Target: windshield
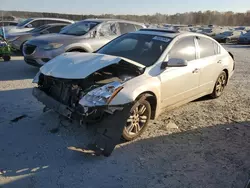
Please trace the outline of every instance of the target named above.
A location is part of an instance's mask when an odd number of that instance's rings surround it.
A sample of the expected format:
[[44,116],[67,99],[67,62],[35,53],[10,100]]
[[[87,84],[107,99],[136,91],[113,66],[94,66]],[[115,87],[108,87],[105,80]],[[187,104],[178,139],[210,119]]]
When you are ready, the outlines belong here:
[[22,27],[34,19],[30,18],[28,19],[27,19],[22,22],[18,24],[17,23],[17,27]]
[[225,31],[227,32],[223,32],[222,35],[224,35],[229,36],[233,34],[233,32],[229,31]]
[[63,29],[60,33],[60,34],[73,35],[79,36],[84,35],[87,33],[93,28],[99,24],[99,22],[88,21],[84,21],[82,22],[78,22],[74,24],[73,24],[69,27]]
[[137,62],[147,67],[152,65],[157,61],[171,41],[171,38],[160,36],[135,33],[130,33],[122,36],[112,41],[100,49],[97,53],[123,57]]
[[47,25],[43,25],[37,28],[35,28],[29,31],[29,32],[34,33],[40,32],[41,31],[48,27]]

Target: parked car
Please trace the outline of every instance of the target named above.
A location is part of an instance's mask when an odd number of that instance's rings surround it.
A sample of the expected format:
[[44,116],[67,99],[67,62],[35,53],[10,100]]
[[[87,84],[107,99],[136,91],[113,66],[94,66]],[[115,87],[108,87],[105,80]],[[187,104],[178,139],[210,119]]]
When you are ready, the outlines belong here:
[[222,28],[203,28],[201,32],[202,34],[212,37],[224,31]]
[[250,44],[250,31],[249,31],[243,35],[240,36],[238,42],[238,44]]
[[55,23],[53,24],[47,24],[34,29],[26,32],[23,32],[10,34],[7,36],[7,40],[11,43],[12,47],[17,50],[21,50],[22,52],[23,45],[26,41],[30,40],[35,37],[46,34],[57,33],[59,33],[61,30],[63,28],[69,24],[61,23]]
[[15,26],[19,23],[16,21],[0,21],[0,27],[5,26]]
[[65,19],[51,18],[31,18],[24,20],[25,21],[18,23],[16,27],[11,27],[13,28],[9,29],[7,34],[21,32],[26,32],[39,27],[46,24],[57,23],[71,24],[75,22],[70,20]]
[[204,35],[188,32],[182,33],[160,29],[143,29],[139,31],[123,35],[115,39],[101,48],[95,53],[65,53],[53,59],[40,68],[40,72],[36,76],[32,82],[39,84],[33,90],[33,95],[48,108],[52,109],[71,119],[76,119],[81,121],[99,122],[101,125],[100,139],[95,144],[100,150],[105,152],[106,148],[114,148],[114,145],[120,142],[121,135],[128,141],[137,138],[146,128],[150,119],[156,119],[163,110],[169,110],[186,103],[206,95],[216,98],[221,96],[228,82],[234,71],[234,61],[231,55],[217,42],[213,39]]
[[144,24],[129,21],[109,19],[86,19],[88,20],[81,21],[69,26],[58,34],[48,35],[44,36],[40,36],[28,41],[24,45],[23,52],[25,59],[26,63],[36,66],[42,66],[51,59],[65,52],[70,52],[74,51],[83,52],[92,52],[98,49],[113,39],[125,33],[132,32],[145,27]]
[[245,34],[247,32],[243,31],[238,31],[239,30],[235,31],[226,31],[215,36],[214,35],[214,39],[221,43],[225,43],[238,42],[239,39],[241,35]]

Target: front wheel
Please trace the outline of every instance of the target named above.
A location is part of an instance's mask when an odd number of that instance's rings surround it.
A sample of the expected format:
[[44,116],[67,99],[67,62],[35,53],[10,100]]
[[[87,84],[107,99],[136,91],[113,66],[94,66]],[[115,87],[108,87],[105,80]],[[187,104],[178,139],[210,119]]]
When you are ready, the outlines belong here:
[[129,141],[133,140],[141,135],[146,128],[150,119],[151,115],[151,108],[150,104],[146,99],[137,101],[131,109],[130,111],[130,115],[124,128],[123,133],[122,135],[125,140]]
[[4,61],[10,61],[10,59],[11,59],[9,55],[4,55],[3,58]]
[[227,83],[227,75],[225,71],[223,71],[219,76],[215,84],[213,92],[211,95],[212,98],[217,98],[221,96],[224,90]]

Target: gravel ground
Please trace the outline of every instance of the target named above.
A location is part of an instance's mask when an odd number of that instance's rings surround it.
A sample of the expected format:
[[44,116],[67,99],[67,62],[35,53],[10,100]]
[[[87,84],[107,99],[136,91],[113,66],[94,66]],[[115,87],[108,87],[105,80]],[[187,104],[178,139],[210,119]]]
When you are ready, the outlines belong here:
[[[250,176],[250,94],[250,46],[227,45],[227,49],[234,53],[237,65],[235,73],[223,96],[215,101],[205,97],[190,103],[169,113],[163,113],[158,120],[151,122],[147,131],[138,139],[132,142],[120,144],[109,158],[91,156],[66,149],[70,146],[80,147],[89,141],[91,133],[84,126],[72,125],[63,120],[59,129],[55,129],[60,123],[57,113],[52,112],[41,113],[43,106],[34,99],[31,94],[33,85],[31,81],[38,69],[26,65],[21,57],[13,57],[12,62],[0,62],[0,187],[48,188],[52,187],[69,188],[73,187],[96,188],[110,188],[127,187],[131,188],[148,187],[162,187],[181,188],[185,187],[204,188],[242,188]],[[24,116],[18,120],[13,118]]]

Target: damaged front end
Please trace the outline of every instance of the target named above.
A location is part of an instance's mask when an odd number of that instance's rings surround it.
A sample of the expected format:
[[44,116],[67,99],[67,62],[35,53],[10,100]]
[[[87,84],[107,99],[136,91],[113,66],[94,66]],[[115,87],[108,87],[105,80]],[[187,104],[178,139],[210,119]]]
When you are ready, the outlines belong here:
[[97,129],[97,137],[93,143],[89,144],[89,149],[93,150],[96,155],[102,154],[106,156],[110,155],[115,147],[120,141],[123,129],[129,116],[130,110],[134,103],[134,101],[125,104],[111,105],[109,104],[117,94],[122,91],[125,82],[137,76],[141,75],[144,71],[144,69],[138,67],[123,60],[120,60],[119,63],[113,64],[96,71],[85,78],[79,79],[70,79],[58,78],[46,75],[40,72],[38,73],[33,82],[37,83],[39,86],[33,89],[33,95],[48,108],[53,110],[70,119],[78,120],[81,124],[88,123],[94,123]]

